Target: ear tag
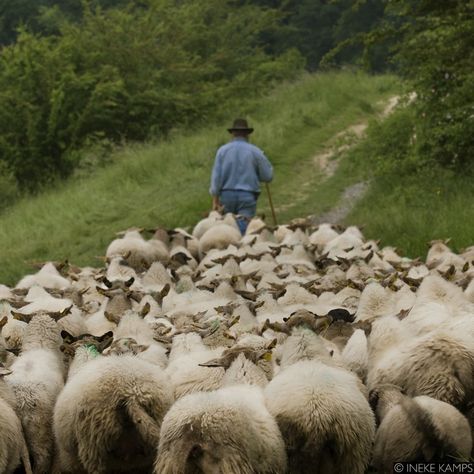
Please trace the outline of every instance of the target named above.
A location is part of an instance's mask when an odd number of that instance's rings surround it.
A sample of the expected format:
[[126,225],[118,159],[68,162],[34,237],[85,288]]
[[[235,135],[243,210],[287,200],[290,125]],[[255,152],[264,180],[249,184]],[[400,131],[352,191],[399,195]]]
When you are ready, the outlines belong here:
[[98,357],[100,354],[97,349],[96,346],[92,345],[87,345],[85,346],[88,353],[90,355],[94,358]]
[[271,361],[272,357],[272,353],[270,352],[268,352],[264,354],[263,359],[267,361]]

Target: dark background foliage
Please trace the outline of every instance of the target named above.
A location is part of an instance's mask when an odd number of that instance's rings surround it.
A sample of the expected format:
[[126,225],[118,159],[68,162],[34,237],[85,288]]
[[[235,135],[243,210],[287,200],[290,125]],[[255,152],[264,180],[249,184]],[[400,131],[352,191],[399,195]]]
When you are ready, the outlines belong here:
[[259,95],[268,90],[277,82],[297,76],[305,68],[313,72],[323,67],[364,67],[373,72],[395,71],[407,80],[408,90],[416,93],[409,129],[403,124],[407,159],[464,171],[472,166],[474,110],[474,2],[470,0],[246,0],[18,0],[4,1],[0,5],[0,174],[4,189],[35,191],[51,181],[70,176],[83,159],[80,150],[96,143],[118,143],[161,139],[177,127],[196,127],[218,118],[241,99]]

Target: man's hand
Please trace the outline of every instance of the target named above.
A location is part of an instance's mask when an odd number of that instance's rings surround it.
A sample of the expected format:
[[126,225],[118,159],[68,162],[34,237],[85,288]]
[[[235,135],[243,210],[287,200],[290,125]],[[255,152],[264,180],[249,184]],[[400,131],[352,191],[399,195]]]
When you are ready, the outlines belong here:
[[221,211],[223,207],[220,202],[218,196],[213,196],[212,199],[212,210],[215,211],[221,212]]

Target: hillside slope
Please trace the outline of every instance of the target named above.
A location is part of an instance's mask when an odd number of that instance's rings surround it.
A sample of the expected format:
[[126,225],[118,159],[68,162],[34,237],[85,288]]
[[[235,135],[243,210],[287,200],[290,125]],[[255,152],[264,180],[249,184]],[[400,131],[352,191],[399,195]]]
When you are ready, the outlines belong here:
[[[165,143],[128,146],[114,154],[111,165],[95,171],[92,176],[74,179],[38,196],[20,202],[0,217],[0,283],[14,284],[20,276],[29,271],[31,262],[66,259],[78,265],[98,265],[96,257],[104,254],[106,246],[118,231],[134,226],[147,228],[159,226],[171,227],[192,225],[211,206],[208,191],[210,173],[216,148],[228,139],[227,124],[213,125],[202,131],[177,132]],[[255,103],[242,105],[241,110],[229,111],[229,124],[235,116],[246,115],[256,130],[251,139],[262,148],[275,166],[275,178],[271,188],[280,223],[298,216],[319,213],[336,201],[346,185],[345,179],[324,192],[324,200],[314,194],[324,173],[313,162],[314,156],[327,148],[328,144],[341,139],[337,134],[352,125],[376,116],[383,108],[384,101],[398,92],[400,86],[395,77],[345,73],[328,73],[303,77],[295,83],[282,85]],[[259,202],[259,212],[270,213],[264,191]]]

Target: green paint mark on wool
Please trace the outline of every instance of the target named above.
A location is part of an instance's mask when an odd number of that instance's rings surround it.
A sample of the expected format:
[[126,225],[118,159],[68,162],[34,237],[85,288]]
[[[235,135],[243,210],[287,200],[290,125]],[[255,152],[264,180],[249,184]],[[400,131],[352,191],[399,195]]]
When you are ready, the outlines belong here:
[[94,358],[99,356],[100,354],[97,349],[96,346],[92,345],[87,345],[85,346],[88,353]]

